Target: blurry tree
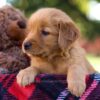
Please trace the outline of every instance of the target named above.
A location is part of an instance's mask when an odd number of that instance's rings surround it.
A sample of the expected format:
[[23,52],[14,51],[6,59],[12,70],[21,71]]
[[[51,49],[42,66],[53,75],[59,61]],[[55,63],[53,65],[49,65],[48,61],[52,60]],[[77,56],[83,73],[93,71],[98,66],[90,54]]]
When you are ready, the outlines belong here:
[[[32,13],[36,10],[42,7],[55,7],[61,9],[70,15],[72,18],[77,24],[80,28],[84,36],[88,39],[92,39],[98,36],[100,36],[100,22],[89,20],[87,17],[88,12],[89,8],[89,1],[91,0],[6,0],[16,7],[20,9],[25,12],[26,16],[30,16],[31,12]],[[99,2],[100,2],[100,0],[96,0]]]

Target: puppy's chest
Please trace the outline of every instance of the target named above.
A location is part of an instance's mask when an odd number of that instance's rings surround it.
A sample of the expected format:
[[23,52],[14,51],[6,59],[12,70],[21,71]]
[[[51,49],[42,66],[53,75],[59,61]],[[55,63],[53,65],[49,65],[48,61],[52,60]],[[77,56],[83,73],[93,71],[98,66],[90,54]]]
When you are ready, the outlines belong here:
[[65,60],[62,61],[58,60],[59,61],[54,61],[53,65],[52,66],[55,74],[66,74],[69,66],[68,65],[67,61]]
[[41,73],[45,73],[58,74],[66,74],[68,69],[69,65],[66,60],[55,60],[54,58],[52,62],[43,60],[44,59],[32,59],[32,63],[31,61],[32,66],[36,67]]

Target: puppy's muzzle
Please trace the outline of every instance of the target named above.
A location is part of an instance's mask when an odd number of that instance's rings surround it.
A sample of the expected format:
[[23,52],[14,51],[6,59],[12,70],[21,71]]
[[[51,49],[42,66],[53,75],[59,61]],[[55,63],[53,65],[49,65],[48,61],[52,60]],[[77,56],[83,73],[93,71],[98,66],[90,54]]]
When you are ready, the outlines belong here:
[[25,50],[29,50],[32,46],[32,43],[30,42],[25,42],[24,44],[24,48]]

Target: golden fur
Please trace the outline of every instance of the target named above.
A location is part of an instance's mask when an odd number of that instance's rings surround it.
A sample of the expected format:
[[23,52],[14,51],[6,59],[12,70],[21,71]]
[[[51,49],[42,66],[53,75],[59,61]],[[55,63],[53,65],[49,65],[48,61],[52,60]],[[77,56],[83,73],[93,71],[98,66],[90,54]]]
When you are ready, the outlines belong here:
[[[42,8],[33,14],[30,18],[28,22],[28,31],[29,33],[24,41],[23,46],[23,50],[26,54],[30,56],[31,60],[31,66],[23,70],[21,70],[17,76],[17,81],[20,85],[24,86],[29,84],[33,82],[36,75],[40,73],[60,74],[67,74],[68,90],[69,88],[70,92],[77,96],[81,96],[84,91],[86,87],[85,80],[86,75],[92,73],[96,72],[95,71],[85,58],[85,54],[83,49],[79,46],[78,41],[78,40],[80,36],[80,32],[79,30],[69,16],[60,10],[53,8]],[[25,47],[24,47],[26,43],[31,43],[30,49],[26,50],[25,51]]]

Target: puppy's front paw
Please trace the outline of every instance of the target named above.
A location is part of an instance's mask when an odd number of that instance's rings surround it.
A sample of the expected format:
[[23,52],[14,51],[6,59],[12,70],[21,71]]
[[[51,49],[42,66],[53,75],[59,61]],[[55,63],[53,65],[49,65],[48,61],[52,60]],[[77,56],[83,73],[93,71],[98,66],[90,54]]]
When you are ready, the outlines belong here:
[[27,68],[25,69],[20,71],[17,76],[17,83],[22,86],[25,86],[31,84],[33,81],[34,83],[34,81],[36,74],[34,71],[35,70],[30,70]]
[[74,80],[72,81],[68,81],[68,88],[70,92],[74,95],[78,97],[82,95],[86,88],[86,85],[84,81],[81,81],[77,80],[79,81]]

